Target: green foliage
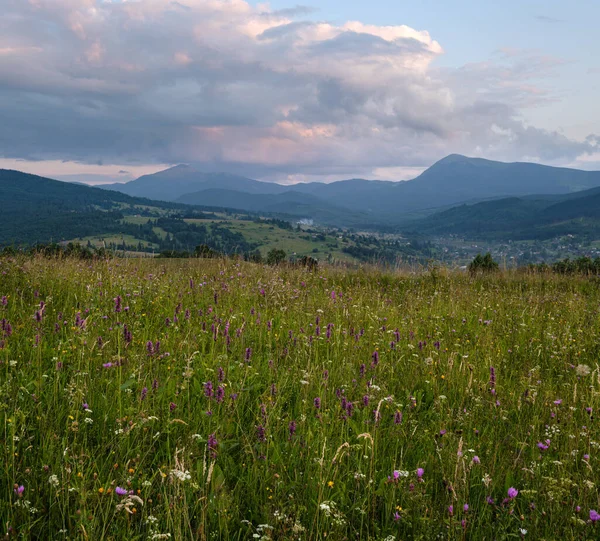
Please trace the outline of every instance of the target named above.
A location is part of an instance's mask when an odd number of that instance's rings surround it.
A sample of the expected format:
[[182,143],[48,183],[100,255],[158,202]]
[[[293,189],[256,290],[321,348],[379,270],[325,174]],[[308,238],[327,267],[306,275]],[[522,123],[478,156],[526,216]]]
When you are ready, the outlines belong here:
[[473,261],[469,264],[468,269],[471,274],[484,273],[490,273],[495,272],[499,270],[499,266],[497,262],[493,260],[492,255],[488,252],[483,257],[481,254],[477,254]]
[[3,428],[0,450],[0,522],[9,539],[165,539],[286,539],[344,540],[425,539],[596,539],[598,525],[589,520],[590,510],[597,510],[600,433],[594,415],[600,404],[597,379],[599,287],[577,276],[494,273],[475,281],[464,275],[440,272],[409,276],[371,271],[344,272],[324,267],[313,273],[300,266],[269,267],[224,259],[69,259],[49,249],[27,257],[17,252],[0,259],[0,424]]
[[278,265],[283,262],[286,258],[286,254],[284,250],[280,249],[273,248],[267,253],[266,263],[270,265]]

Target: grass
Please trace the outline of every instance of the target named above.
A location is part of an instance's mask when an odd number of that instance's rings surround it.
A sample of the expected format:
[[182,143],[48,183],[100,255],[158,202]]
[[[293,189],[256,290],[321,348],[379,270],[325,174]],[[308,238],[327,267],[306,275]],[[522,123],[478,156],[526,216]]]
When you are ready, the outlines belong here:
[[440,272],[413,276],[368,270],[276,268],[219,260],[86,260],[0,259],[0,424],[1,428],[0,521],[8,534],[22,539],[337,539],[597,539],[598,479],[600,436],[595,413],[599,405],[600,291],[596,280],[510,274],[476,278]]
[[357,262],[355,258],[342,251],[343,243],[334,235],[325,235],[325,240],[318,240],[314,234],[310,240],[305,237],[311,237],[311,234],[304,231],[281,229],[269,223],[259,223],[251,221],[230,219],[221,221],[193,219],[185,219],[189,223],[200,223],[209,227],[213,223],[221,224],[232,231],[241,233],[248,242],[260,244],[260,251],[264,257],[271,249],[282,249],[289,255],[296,254],[297,257],[308,256],[313,256],[321,260],[326,260],[329,254],[335,261],[346,262]]

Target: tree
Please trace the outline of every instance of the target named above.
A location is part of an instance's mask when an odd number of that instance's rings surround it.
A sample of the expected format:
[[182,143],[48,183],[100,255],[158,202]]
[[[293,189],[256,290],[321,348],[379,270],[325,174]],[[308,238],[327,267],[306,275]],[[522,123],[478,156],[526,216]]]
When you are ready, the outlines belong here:
[[471,274],[482,273],[489,273],[493,272],[498,271],[499,267],[498,263],[494,260],[489,252],[483,256],[479,253],[469,265],[468,269]]
[[277,265],[284,261],[286,257],[286,253],[284,250],[280,249],[273,248],[268,252],[267,257],[267,264],[272,265]]

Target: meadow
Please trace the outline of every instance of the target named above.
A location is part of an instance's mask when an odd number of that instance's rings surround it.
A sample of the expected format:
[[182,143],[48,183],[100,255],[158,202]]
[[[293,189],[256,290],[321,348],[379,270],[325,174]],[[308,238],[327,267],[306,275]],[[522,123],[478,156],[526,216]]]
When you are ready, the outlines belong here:
[[600,406],[600,283],[596,279],[507,273],[479,277],[439,270],[417,274],[361,269],[271,267],[228,260],[153,260],[115,259],[104,261],[8,257],[0,259],[0,524],[8,539],[158,540],[211,539],[309,540],[502,539],[599,539],[599,478],[600,436],[595,410]]

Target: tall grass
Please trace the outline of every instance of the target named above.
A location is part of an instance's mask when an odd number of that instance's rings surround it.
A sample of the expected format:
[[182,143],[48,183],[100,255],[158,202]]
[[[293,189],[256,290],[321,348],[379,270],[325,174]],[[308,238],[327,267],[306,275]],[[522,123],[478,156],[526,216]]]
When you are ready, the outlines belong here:
[[8,537],[27,539],[475,539],[592,539],[600,537],[598,486],[599,432],[595,412],[599,406],[600,290],[597,282],[585,279],[507,274],[481,278],[437,272],[412,276],[379,272],[274,268],[228,261],[113,260],[101,262],[4,258],[0,264],[0,393],[1,453],[0,522]]

